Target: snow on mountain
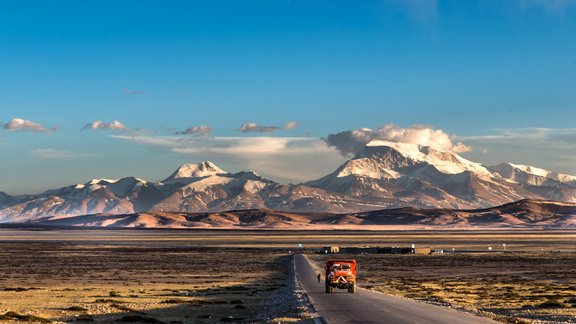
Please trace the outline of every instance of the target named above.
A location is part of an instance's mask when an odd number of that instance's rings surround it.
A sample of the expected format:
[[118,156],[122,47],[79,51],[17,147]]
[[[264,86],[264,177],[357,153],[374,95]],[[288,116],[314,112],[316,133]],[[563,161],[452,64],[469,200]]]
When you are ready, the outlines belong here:
[[115,180],[100,179],[47,191],[39,195],[30,196],[20,202],[0,209],[0,221],[14,221],[47,217],[65,218],[78,215],[101,213],[126,214],[135,212],[158,211],[206,212],[217,210],[228,210],[270,208],[285,210],[310,211],[327,211],[344,212],[358,209],[362,210],[384,208],[382,204],[366,203],[359,199],[336,193],[300,185],[283,185],[262,177],[252,171],[244,171],[232,174],[224,171],[209,161],[196,164],[186,164],[180,167],[162,182],[154,183],[131,177]]
[[0,211],[0,221],[43,217],[48,215],[55,216],[72,216],[97,212],[124,213],[130,213],[148,210],[162,195],[159,190],[144,180],[132,177],[128,177],[117,180],[103,179],[95,179],[85,183],[73,185],[47,191],[38,195],[30,195],[19,199]]
[[138,178],[132,177],[126,177],[128,178],[123,178],[113,183],[106,186],[109,190],[113,192],[115,196],[120,197],[124,197],[128,196],[139,189],[143,186],[147,184],[147,181]]
[[[389,150],[393,150],[401,154],[407,160],[412,160],[414,165],[420,163],[432,165],[439,171],[446,174],[458,174],[467,171],[475,174],[489,177],[491,175],[490,171],[480,164],[467,160],[452,152],[414,144],[400,143],[379,140],[375,140],[368,143],[365,150],[360,153],[359,158],[377,158],[381,155],[382,151]],[[395,160],[385,160],[382,162],[390,162],[391,167],[406,166],[402,165],[394,164]]]
[[516,184],[527,191],[545,199],[550,199],[571,202],[576,202],[576,177],[545,170],[527,165],[520,165],[509,163],[503,163],[489,168],[495,175],[509,182]]
[[84,215],[66,218],[50,217],[28,222],[33,225],[64,226],[91,226],[121,228],[178,228],[279,229],[319,230],[342,229],[380,230],[393,229],[468,229],[576,229],[576,204],[561,203],[541,200],[523,200],[486,209],[468,210],[404,208],[376,210],[366,212],[337,214],[324,212],[310,213],[286,212],[264,209],[235,210],[220,212],[187,213],[177,212],[152,212],[116,215],[104,214]]
[[265,206],[264,198],[259,195],[267,186],[276,184],[275,182],[263,178],[251,171],[244,171],[234,174],[229,173],[224,171],[211,162],[203,162],[196,164],[186,164],[181,166],[169,177],[156,186],[165,193],[165,197],[154,206],[155,210],[207,211],[216,209],[221,210],[225,208],[233,209],[248,208],[259,208]]
[[315,212],[348,213],[401,207],[467,209],[485,208],[523,199],[538,199],[576,202],[576,177],[556,173],[529,166],[506,163],[488,168],[448,151],[423,146],[382,141],[373,141],[368,144],[365,149],[333,172],[317,180],[297,185],[283,184],[264,178],[252,171],[228,173],[209,161],[182,165],[162,182],[148,182],[142,179],[131,177],[114,180],[108,179],[95,179],[84,183],[46,191],[42,194],[13,197],[0,192],[0,222],[28,220],[49,217],[60,219],[81,215],[102,213],[113,214],[124,214],[152,212],[174,212],[197,213],[230,210],[257,209],[268,209],[299,212]]
[[252,171],[243,171],[234,174],[226,173],[218,173],[199,178],[188,178],[176,182],[170,181],[166,184],[162,183],[160,189],[167,193],[166,198],[153,207],[153,210],[166,211],[204,212],[218,210],[230,210],[267,208],[285,210],[312,211],[320,210],[343,211],[348,211],[356,207],[356,203],[345,202],[346,198],[341,195],[330,193],[319,189],[303,186],[283,185],[262,177]]
[[83,184],[77,184],[57,189],[49,190],[43,193],[42,196],[50,195],[73,198],[83,197],[92,192],[104,189],[111,191],[115,196],[123,198],[128,196],[143,186],[147,184],[147,181],[133,177],[128,177],[116,180],[104,179],[94,179]]
[[537,185],[541,185],[547,181],[550,180],[570,185],[576,187],[576,177],[570,175],[562,174],[527,165],[523,165],[508,163],[502,163],[495,166],[489,167],[489,170],[501,176],[502,178],[523,184]]
[[226,174],[227,172],[222,170],[210,161],[205,161],[195,164],[185,164],[181,166],[171,175],[163,181],[164,183],[175,182],[181,179],[206,177],[214,175],[222,174]]
[[366,148],[344,164],[334,173],[327,177],[332,177],[343,178],[349,176],[365,177],[375,179],[397,179],[407,173],[418,172],[418,171],[432,166],[439,172],[447,175],[458,174],[467,171],[481,177],[490,178],[491,172],[480,164],[472,162],[463,158],[452,152],[411,144],[390,142],[377,140],[367,144]]
[[305,184],[330,191],[366,198],[372,202],[385,202],[390,207],[413,206],[421,207],[472,208],[486,207],[527,197],[534,198],[535,194],[513,189],[501,179],[495,179],[492,173],[482,165],[463,158],[453,152],[412,144],[381,141],[371,141],[361,152],[338,168],[335,172],[317,180]]

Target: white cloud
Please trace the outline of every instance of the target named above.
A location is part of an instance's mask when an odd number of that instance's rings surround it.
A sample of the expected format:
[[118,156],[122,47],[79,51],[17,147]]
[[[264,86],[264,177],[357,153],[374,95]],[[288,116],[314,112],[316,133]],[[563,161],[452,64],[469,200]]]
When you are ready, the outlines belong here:
[[471,148],[457,141],[454,136],[451,136],[439,129],[434,129],[428,126],[422,125],[415,125],[408,128],[401,128],[392,124],[388,124],[377,130],[377,138],[397,142],[409,143],[438,148],[455,152],[456,153],[463,153],[471,150]]
[[280,127],[274,126],[261,126],[253,122],[248,122],[250,123],[245,123],[240,126],[237,130],[244,133],[251,132],[269,133],[275,131],[280,130]]
[[471,159],[482,163],[486,165],[494,165],[503,162],[509,162],[521,164],[527,164],[549,170],[570,174],[576,174],[576,164],[574,164],[574,156],[576,156],[576,129],[569,128],[565,129],[537,128],[519,128],[517,129],[502,129],[494,130],[494,134],[462,137],[462,140],[471,145],[484,148],[486,153],[482,151],[468,153],[467,157]]
[[240,126],[237,130],[237,131],[245,133],[252,132],[269,133],[281,130],[281,129],[288,130],[298,127],[298,123],[294,122],[295,121],[291,121],[286,123],[281,127],[277,126],[263,126],[256,124],[258,123],[251,122],[245,123]]
[[191,156],[193,161],[209,160],[231,166],[255,170],[263,175],[281,181],[306,181],[322,176],[334,170],[344,159],[332,148],[328,147],[323,140],[315,138],[289,137],[193,137],[171,136],[143,136],[113,135],[110,137],[126,140],[137,143],[154,146],[174,153]]
[[203,135],[211,133],[214,130],[210,127],[205,125],[201,125],[197,126],[191,127],[183,131],[176,132],[176,135],[191,135],[196,134]]
[[480,145],[487,144],[493,145],[518,146],[527,146],[533,148],[537,147],[562,148],[576,148],[576,129],[569,128],[565,129],[537,128],[520,128],[516,129],[497,129],[495,134],[476,136],[469,136],[461,138],[468,143],[472,143]]
[[129,140],[140,143],[166,147],[175,152],[188,154],[206,152],[235,155],[235,154],[282,155],[322,151],[334,151],[321,140],[314,138],[290,137],[221,137],[199,138],[185,138],[177,136],[143,136],[111,135],[116,138]]
[[49,129],[45,127],[38,123],[32,121],[19,118],[14,118],[8,122],[3,125],[3,129],[10,131],[16,131],[39,132],[43,132],[54,131],[58,128],[54,127]]
[[111,122],[104,122],[100,120],[97,120],[91,123],[87,123],[82,129],[86,129],[95,130],[100,129],[119,130],[127,130],[127,127],[120,122],[116,120],[114,120]]
[[122,90],[122,91],[124,95],[144,95],[145,93],[145,91],[141,90],[134,90],[126,89],[126,88]]
[[[345,160],[342,155],[349,155],[362,149],[366,143],[373,139],[405,142],[433,146],[458,152],[467,151],[464,155],[471,160],[488,165],[493,165],[503,162],[526,164],[568,174],[576,174],[576,129],[556,129],[534,128],[499,130],[487,135],[456,138],[441,130],[425,126],[413,126],[406,128],[390,125],[386,125],[375,131],[367,128],[333,134],[324,139],[296,137],[221,137],[199,136],[148,136],[133,134],[111,135],[112,137],[155,148],[183,156],[189,156],[190,162],[210,160],[231,171],[252,169],[267,177],[283,182],[301,182],[321,177],[333,171]],[[458,141],[460,140],[479,149],[475,151],[469,151],[469,147]],[[330,143],[333,147],[328,147],[325,143]]]
[[74,152],[66,150],[50,149],[34,149],[29,153],[34,157],[42,159],[67,159],[71,158],[92,157],[96,157],[100,156],[99,154],[91,153]]
[[420,125],[414,125],[407,128],[402,128],[392,124],[387,124],[374,131],[368,128],[363,128],[358,130],[346,131],[328,135],[325,140],[329,145],[334,147],[345,156],[350,156],[355,154],[362,150],[366,144],[372,140],[384,140],[394,142],[398,142],[415,144],[432,147],[459,153],[470,151],[470,147],[465,145],[452,136],[439,129],[434,129],[428,126]]
[[298,127],[298,123],[297,123],[293,121],[291,122],[287,122],[283,127],[283,129],[289,130]]

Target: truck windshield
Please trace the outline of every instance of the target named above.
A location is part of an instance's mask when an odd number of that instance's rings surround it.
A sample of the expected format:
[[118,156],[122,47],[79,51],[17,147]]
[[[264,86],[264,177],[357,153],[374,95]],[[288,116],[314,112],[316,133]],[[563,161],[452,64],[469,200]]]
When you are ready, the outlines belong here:
[[332,270],[339,271],[349,271],[351,270],[351,266],[349,265],[341,265],[337,264],[339,265],[334,265],[332,268]]

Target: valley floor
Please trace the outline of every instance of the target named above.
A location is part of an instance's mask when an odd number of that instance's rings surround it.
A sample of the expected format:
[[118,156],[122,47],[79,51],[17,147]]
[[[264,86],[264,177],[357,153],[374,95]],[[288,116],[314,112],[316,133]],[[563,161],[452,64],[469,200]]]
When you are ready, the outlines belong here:
[[[528,252],[526,253],[490,253],[427,255],[357,255],[356,259],[359,265],[358,280],[362,287],[392,295],[399,296],[466,311],[510,323],[529,323],[533,321],[553,323],[576,323],[576,252]],[[325,256],[315,254],[308,257],[319,266],[325,261]]]
[[100,322],[189,323],[246,322],[275,322],[278,317],[290,322],[305,318],[305,309],[300,309],[298,297],[294,295],[294,282],[291,267],[292,257],[284,252],[270,249],[222,248],[200,248],[183,246],[165,247],[118,245],[94,242],[87,244],[52,242],[0,243],[0,323],[21,320],[35,322]]
[[451,253],[428,255],[352,255],[359,261],[359,282],[366,287],[383,292],[480,313],[506,321],[543,321],[576,322],[576,285],[576,231],[316,231],[227,231],[205,230],[37,230],[0,229],[0,321],[4,322],[18,319],[60,322],[83,322],[140,321],[174,323],[191,323],[300,321],[308,317],[302,297],[294,286],[290,252],[305,252],[320,265],[327,256],[314,253],[319,247],[332,245],[349,246],[377,245],[382,246],[425,246],[444,250]]

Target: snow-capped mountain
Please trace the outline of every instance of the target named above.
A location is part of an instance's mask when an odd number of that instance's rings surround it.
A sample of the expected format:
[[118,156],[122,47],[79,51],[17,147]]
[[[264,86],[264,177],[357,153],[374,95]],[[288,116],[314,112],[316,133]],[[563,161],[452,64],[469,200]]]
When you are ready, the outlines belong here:
[[524,190],[549,199],[572,202],[576,201],[576,177],[569,175],[557,173],[526,165],[520,165],[508,163],[503,163],[489,168],[493,173],[502,178],[511,182],[516,183],[521,186]]
[[77,184],[57,189],[49,190],[41,194],[20,197],[17,201],[0,210],[0,220],[17,220],[41,217],[43,215],[78,215],[91,213],[95,211],[119,214],[147,210],[152,207],[152,203],[161,193],[152,185],[143,180],[132,177],[129,177],[117,180],[99,179],[92,180],[84,184]]
[[[526,188],[522,183],[494,172],[489,168],[463,158],[452,152],[411,144],[376,141],[371,141],[364,150],[338,168],[335,172],[317,180],[306,183],[306,185],[357,197],[376,202],[387,203],[389,207],[410,206],[432,208],[477,208],[488,207],[526,198],[538,198],[553,199],[559,196],[550,192],[547,182],[542,181],[539,188]],[[557,176],[549,171],[546,175]]]
[[252,171],[228,173],[209,161],[181,166],[162,182],[150,182],[133,176],[116,180],[98,179],[45,192],[37,195],[26,195],[14,197],[0,192],[0,222],[19,221],[49,217],[59,219],[79,215],[103,213],[110,214],[126,214],[146,212],[176,212],[191,213],[251,209],[269,209],[294,212],[318,212],[345,213],[403,207],[473,209],[490,207],[524,199],[540,199],[576,202],[576,177],[556,173],[529,166],[505,163],[490,168],[468,160],[452,152],[417,145],[378,141],[368,143],[364,150],[325,177],[299,185],[281,184],[263,177]]
[[165,212],[151,212],[116,215],[83,215],[64,218],[48,217],[32,221],[22,226],[72,226],[142,228],[210,228],[243,229],[291,229],[306,230],[355,229],[413,229],[494,229],[576,229],[576,204],[572,204],[541,200],[523,200],[485,209],[471,210],[443,209],[422,209],[410,207],[403,208],[379,210],[357,213],[336,214],[328,213],[308,213],[286,212],[263,209],[240,210],[219,212],[191,213]]
[[61,218],[79,215],[100,213],[115,214],[124,214],[153,211],[204,212],[213,211],[266,208],[283,210],[306,211],[329,211],[344,212],[360,208],[360,210],[381,208],[381,205],[366,204],[360,199],[349,199],[342,195],[300,185],[284,185],[264,178],[252,171],[244,171],[236,173],[229,173],[221,169],[211,162],[207,161],[196,164],[184,164],[163,181],[154,183],[133,177],[122,178],[118,180],[96,179],[83,184],[78,184],[47,191],[38,195],[23,196],[17,202],[7,195],[5,200],[1,195],[2,205],[0,205],[0,222],[27,220],[50,216]]
[[196,164],[185,164],[181,166],[171,175],[166,179],[162,182],[166,183],[182,181],[187,181],[184,179],[190,179],[207,177],[222,174],[226,174],[228,173],[218,167],[210,161],[206,161]]
[[252,171],[244,171],[233,174],[224,171],[208,161],[193,165],[185,165],[181,167],[170,177],[155,185],[158,189],[165,193],[165,197],[153,207],[153,210],[166,211],[200,212],[230,210],[268,208],[272,209],[298,211],[321,211],[328,210],[345,212],[352,209],[358,205],[362,206],[363,202],[356,199],[349,199],[345,196],[331,193],[324,190],[300,185],[284,185],[262,177]]
[[522,184],[538,186],[546,184],[554,186],[560,183],[572,186],[576,186],[576,177],[570,175],[562,174],[526,165],[521,165],[509,163],[503,163],[489,168],[490,171],[498,174],[503,178]]

